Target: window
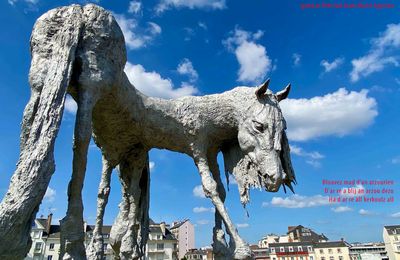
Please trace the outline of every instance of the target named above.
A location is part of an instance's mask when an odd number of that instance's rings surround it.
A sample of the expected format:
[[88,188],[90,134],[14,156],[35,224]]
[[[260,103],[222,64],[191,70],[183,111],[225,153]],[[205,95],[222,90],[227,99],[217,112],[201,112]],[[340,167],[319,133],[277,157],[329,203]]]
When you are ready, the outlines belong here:
[[334,257],[332,256],[331,255],[329,259],[331,260],[334,260]]
[[49,248],[49,250],[54,250],[54,243],[50,243]]
[[157,235],[157,240],[162,240],[162,235]]
[[36,238],[40,238],[40,231],[34,231],[33,233],[33,237]]
[[337,250],[338,253],[341,253],[341,249],[339,247]]
[[328,249],[328,253],[331,254],[333,253],[333,250],[332,249]]
[[303,251],[302,246],[298,246],[298,251],[301,252]]
[[321,260],[325,260],[325,257],[321,257]]
[[103,250],[106,251],[107,249],[108,244],[106,243],[104,243],[103,246]]
[[291,246],[289,246],[289,252],[293,252],[293,247]]
[[284,247],[280,247],[280,252],[284,252]]
[[324,254],[324,253],[323,249],[321,249],[319,250],[320,254]]
[[282,257],[282,260],[285,260],[285,257]]
[[52,255],[48,255],[47,260],[52,260],[53,258],[53,256]]
[[270,251],[271,249],[271,253],[275,253],[275,248],[271,248]]
[[339,256],[339,260],[343,260],[343,256]]
[[310,246],[308,246],[307,249],[309,252],[312,252],[312,247]]
[[37,242],[35,245],[35,251],[37,251],[41,250],[42,244],[41,242]]
[[103,238],[109,238],[109,234],[103,234]]
[[314,260],[312,255],[311,257],[310,255],[309,260]]
[[164,244],[162,243],[158,243],[157,246],[157,250],[164,250]]
[[301,257],[300,255],[300,260],[304,260],[302,255]]
[[295,260],[295,258],[293,257],[291,257],[291,260]]

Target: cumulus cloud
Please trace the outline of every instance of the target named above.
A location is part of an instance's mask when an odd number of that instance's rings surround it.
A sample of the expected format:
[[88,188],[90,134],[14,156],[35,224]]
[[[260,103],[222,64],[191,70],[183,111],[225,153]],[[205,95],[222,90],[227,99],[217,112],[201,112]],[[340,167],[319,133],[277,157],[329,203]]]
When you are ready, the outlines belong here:
[[208,208],[206,207],[195,207],[194,209],[193,207],[193,212],[196,213],[212,212],[213,213],[215,212],[215,208],[213,207]]
[[132,18],[128,18],[122,14],[113,14],[122,31],[124,35],[126,45],[130,49],[137,49],[145,47],[155,39],[157,35],[161,34],[161,27],[155,23],[149,21],[147,28],[143,29],[138,27],[138,21]]
[[392,164],[400,164],[400,156],[399,156],[392,158],[391,161]]
[[389,216],[395,218],[400,218],[400,212],[396,212],[398,213],[394,213]]
[[307,158],[306,162],[314,167],[319,168],[321,165],[320,160],[324,158],[325,156],[320,153],[316,151],[308,152],[306,151],[302,148],[296,145],[290,145],[290,149],[291,153],[301,157],[303,157]]
[[198,78],[198,74],[196,70],[194,68],[192,63],[189,59],[185,58],[178,64],[177,70],[180,75],[186,75],[189,77],[189,81],[191,82],[195,82]]
[[161,0],[157,6],[155,8],[156,14],[160,14],[167,10],[174,8],[179,8],[198,9],[219,10],[226,8],[226,5],[225,0]]
[[[23,2],[34,5],[38,3],[39,0],[23,0]],[[18,2],[18,0],[8,0],[8,3],[11,5],[16,5],[14,4]]]
[[310,99],[286,99],[280,103],[284,115],[288,125],[288,137],[294,141],[304,141],[320,137],[332,135],[339,136],[344,136],[361,130],[373,123],[374,119],[378,114],[376,102],[374,98],[368,96],[368,90],[354,91],[348,91],[344,88],[341,88],[335,92],[322,96],[317,96]]
[[48,202],[53,202],[55,200],[56,192],[55,190],[49,187],[48,187],[45,194],[43,199]]
[[240,223],[236,224],[237,228],[248,228],[250,225],[247,223]]
[[73,98],[69,95],[66,95],[65,104],[64,102],[65,111],[68,113],[72,114],[76,114],[77,108],[77,104]]
[[136,0],[132,1],[129,4],[128,12],[134,14],[139,14],[142,8],[142,3],[139,1],[134,1]]
[[199,186],[195,186],[193,189],[193,194],[195,197],[202,198],[206,198],[206,197],[203,190],[202,185],[197,185]]
[[327,196],[318,195],[310,196],[303,196],[296,194],[284,198],[280,197],[273,197],[270,203],[266,202],[265,202],[261,205],[264,207],[271,205],[275,207],[292,208],[305,208],[312,207],[325,206],[330,204],[329,201],[329,197]]
[[360,209],[358,213],[363,216],[369,216],[376,215],[376,213],[368,210],[362,209]]
[[365,187],[363,185],[359,184],[353,187],[343,187],[340,192],[341,192],[341,196],[346,197],[353,197],[357,196],[362,193],[357,193],[362,190],[365,191]]
[[155,166],[155,162],[154,161],[150,161],[149,164],[150,171],[151,170],[153,170]]
[[331,62],[329,62],[326,60],[322,60],[320,64],[323,68],[324,66],[324,72],[327,73],[338,68],[339,66],[343,64],[344,60],[345,59],[340,57],[338,58],[337,58]]
[[293,61],[293,65],[295,66],[299,66],[301,61],[301,55],[297,53],[295,53],[292,55]]
[[197,223],[199,225],[205,225],[209,224],[209,220],[201,219],[203,220],[198,220]]
[[263,32],[260,30],[254,33],[240,29],[241,28],[236,27],[235,30],[230,33],[230,37],[223,41],[223,43],[229,51],[234,53],[238,62],[240,66],[238,73],[238,81],[242,82],[246,82],[259,84],[264,80],[266,76],[272,69],[272,62],[267,53],[265,47],[260,44],[257,44],[255,41],[259,39],[263,36]]
[[139,64],[135,65],[128,62],[125,67],[125,72],[130,82],[139,90],[145,94],[149,96],[159,97],[168,99],[172,98],[176,98],[184,96],[189,96],[198,93],[197,88],[187,83],[183,82],[181,87],[175,88],[171,80],[167,78],[167,79],[161,77],[161,75],[154,71],[149,72],[145,70],[143,66]]
[[390,65],[399,66],[399,56],[393,53],[400,45],[400,24],[389,24],[384,32],[380,33],[379,37],[374,38],[370,41],[371,45],[370,49],[367,54],[363,56],[356,59],[353,59],[351,63],[353,67],[350,73],[350,79],[354,82],[358,81],[361,77],[365,77],[375,72],[382,71],[386,66]]
[[332,211],[336,213],[341,213],[346,212],[353,211],[353,209],[347,206],[338,206],[340,207],[331,208]]

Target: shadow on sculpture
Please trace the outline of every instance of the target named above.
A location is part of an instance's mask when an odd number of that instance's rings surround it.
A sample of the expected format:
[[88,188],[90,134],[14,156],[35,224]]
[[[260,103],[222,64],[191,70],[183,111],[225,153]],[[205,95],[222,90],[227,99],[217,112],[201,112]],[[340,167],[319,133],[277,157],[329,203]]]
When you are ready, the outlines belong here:
[[[287,97],[291,85],[274,95],[268,88],[269,80],[257,87],[238,87],[225,93],[198,97],[185,97],[174,100],[146,97],[132,86],[123,70],[126,62],[126,50],[122,32],[111,14],[96,5],[72,5],[51,10],[39,18],[35,24],[31,39],[32,60],[29,77],[32,93],[23,115],[21,134],[21,147],[20,158],[8,190],[0,206],[0,259],[22,259],[28,252],[31,242],[29,234],[31,226],[55,168],[53,155],[54,145],[62,117],[66,92],[71,94],[78,104],[74,134],[72,176],[68,188],[68,209],[65,218],[61,220],[61,259],[103,259],[102,237],[100,232],[110,189],[110,177],[113,169],[118,167],[123,194],[119,213],[111,230],[110,241],[116,259],[137,259],[142,257],[148,236],[149,187],[150,183],[148,151],[153,148],[166,149],[186,154],[192,158],[198,169],[205,195],[210,198],[216,209],[213,242],[214,253],[218,259],[251,259],[252,255],[248,245],[239,235],[224,206],[226,192],[221,179],[217,158],[219,152],[223,153],[226,174],[233,174],[238,183],[241,201],[244,206],[249,202],[249,187],[256,187],[275,192],[282,186],[292,188],[291,183],[296,181],[291,164],[288,141],[285,132],[286,126],[278,102]],[[96,224],[92,240],[86,251],[84,246],[82,188],[85,175],[88,147],[91,136],[103,154],[103,166],[101,182],[99,188]],[[225,231],[230,236],[229,244],[225,238]]]

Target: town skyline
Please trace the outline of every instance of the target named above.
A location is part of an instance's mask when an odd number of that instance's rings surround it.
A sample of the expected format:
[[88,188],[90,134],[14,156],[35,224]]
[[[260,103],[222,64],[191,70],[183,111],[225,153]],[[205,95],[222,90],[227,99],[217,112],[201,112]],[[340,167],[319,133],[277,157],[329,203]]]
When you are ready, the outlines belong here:
[[[275,92],[292,82],[292,90],[287,101],[280,103],[287,122],[293,164],[297,177],[296,194],[286,193],[281,188],[276,194],[251,190],[252,200],[245,210],[241,205],[235,181],[231,176],[226,205],[241,235],[251,243],[266,230],[281,235],[287,226],[298,224],[315,227],[318,232],[326,228],[326,235],[334,240],[345,239],[352,242],[377,241],[382,226],[400,224],[400,215],[398,197],[399,169],[400,165],[398,103],[400,99],[400,77],[396,77],[398,70],[400,48],[400,23],[397,6],[393,9],[371,10],[303,10],[295,1],[281,1],[277,4],[266,1],[253,1],[244,5],[234,1],[215,0],[183,1],[156,0],[155,1],[92,1],[113,12],[125,36],[128,58],[125,70],[131,82],[144,94],[165,98],[177,98],[181,96],[220,93],[240,85],[256,86],[271,77],[271,89]],[[11,0],[0,3],[2,18],[1,29],[5,36],[1,41],[0,62],[1,76],[0,101],[4,109],[0,116],[0,199],[5,194],[19,154],[19,135],[22,112],[30,94],[27,80],[30,62],[29,49],[29,38],[35,20],[47,10],[73,1],[27,0]],[[155,149],[150,152],[151,181],[150,216],[157,222],[162,220],[168,223],[186,218],[192,219],[199,237],[195,247],[211,244],[214,219],[214,207],[204,196],[197,171],[191,159],[184,155]],[[71,97],[66,98],[66,108],[55,152],[56,170],[37,216],[53,212],[55,220],[63,218],[66,212],[67,200],[66,190],[71,174],[73,128],[76,106]],[[393,181],[394,203],[330,203],[322,183],[323,179],[335,181],[354,180]],[[90,147],[84,193],[85,218],[93,224],[95,219],[97,192],[101,169],[101,154],[93,141]],[[121,195],[120,186],[116,170],[112,177],[111,194],[104,221],[107,225],[112,224],[117,214]],[[338,189],[354,187],[343,183]],[[220,169],[223,173],[223,159],[219,158]],[[91,1],[74,1],[82,4]]]

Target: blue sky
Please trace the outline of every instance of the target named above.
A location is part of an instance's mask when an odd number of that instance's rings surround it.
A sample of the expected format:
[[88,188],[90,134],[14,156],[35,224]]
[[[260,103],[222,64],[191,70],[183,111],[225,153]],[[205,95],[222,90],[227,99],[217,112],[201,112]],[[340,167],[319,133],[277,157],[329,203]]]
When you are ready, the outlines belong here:
[[[240,204],[236,185],[231,183],[226,204],[230,214],[240,233],[247,241],[254,243],[267,233],[285,234],[287,226],[302,224],[328,236],[332,240],[344,238],[348,241],[382,241],[382,225],[400,224],[399,198],[400,138],[399,110],[400,92],[400,26],[399,5],[392,9],[300,9],[300,1],[248,1],[210,0],[102,1],[97,4],[113,12],[123,30],[128,48],[128,63],[125,69],[129,78],[140,90],[149,95],[171,98],[187,95],[201,95],[223,92],[239,85],[255,86],[270,76],[272,91],[279,91],[290,81],[293,87],[288,100],[280,103],[287,121],[293,162],[297,177],[296,195],[282,192],[270,193],[253,190],[248,207],[249,219]],[[18,159],[20,123],[24,107],[29,98],[28,74],[30,61],[29,38],[34,22],[41,14],[54,7],[76,3],[71,1],[29,0],[10,0],[0,2],[0,24],[2,35],[0,39],[0,101],[3,111],[0,115],[0,198],[4,195]],[[214,217],[211,203],[203,197],[198,187],[200,179],[192,160],[186,155],[153,149],[150,153],[151,167],[151,217],[156,221],[171,221],[188,218],[196,225],[196,246],[210,245]],[[52,211],[57,219],[62,218],[66,211],[66,188],[71,175],[72,144],[75,104],[69,97],[66,102],[66,111],[56,144],[56,170],[39,213],[45,215]],[[356,203],[328,204],[322,179],[335,180],[394,180],[395,203]],[[91,144],[84,190],[85,219],[90,223],[94,223],[97,191],[101,169],[100,151]],[[110,198],[105,218],[105,224],[111,224],[116,216],[121,195],[118,179],[114,173]]]

